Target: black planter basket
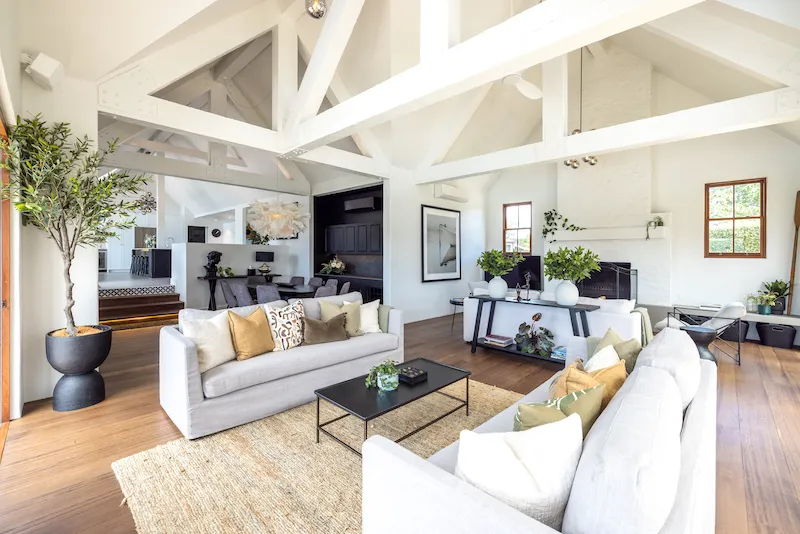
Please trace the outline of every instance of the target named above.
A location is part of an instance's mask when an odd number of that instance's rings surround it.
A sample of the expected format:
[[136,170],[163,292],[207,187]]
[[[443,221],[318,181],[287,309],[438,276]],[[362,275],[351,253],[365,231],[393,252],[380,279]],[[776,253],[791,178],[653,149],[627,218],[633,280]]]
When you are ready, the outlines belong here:
[[56,384],[53,394],[53,410],[58,411],[69,411],[84,408],[98,403],[105,399],[104,379],[96,369],[106,360],[110,350],[112,339],[112,328],[101,325],[93,325],[89,327],[101,331],[96,334],[71,337],[56,337],[52,335],[55,331],[46,334],[46,352],[47,360],[53,368],[64,375]]

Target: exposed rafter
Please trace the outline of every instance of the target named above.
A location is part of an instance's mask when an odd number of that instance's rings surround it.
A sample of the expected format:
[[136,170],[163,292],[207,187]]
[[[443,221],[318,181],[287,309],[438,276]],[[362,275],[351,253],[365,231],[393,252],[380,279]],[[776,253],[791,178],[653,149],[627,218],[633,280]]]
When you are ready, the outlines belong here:
[[791,86],[800,85],[800,50],[783,42],[707,14],[697,9],[691,9],[649,23],[646,28],[672,41],[758,77],[770,84]]
[[720,3],[743,11],[751,15],[757,16],[774,23],[786,26],[795,30],[800,30],[800,4],[795,0],[716,0]]
[[[180,155],[208,161],[209,154],[201,150],[181,147],[170,144],[138,138],[128,139],[127,145],[145,149],[152,152],[157,152]],[[228,164],[241,167],[247,167],[246,162],[240,158],[236,157],[225,157]]]
[[270,32],[255,39],[245,46],[235,52],[228,55],[214,67],[213,76],[215,81],[231,80],[243,69],[272,44],[273,37]]
[[315,148],[352,134],[360,129],[378,124],[496,80],[506,75],[570,52],[581,47],[696,4],[703,0],[607,0],[601,3],[594,0],[561,0],[557,2],[543,2],[468,40],[451,48],[433,60],[422,63],[302,123],[294,130],[286,151]]
[[605,59],[608,55],[607,45],[602,41],[597,42],[588,44],[586,47],[594,59],[599,60]]
[[298,90],[298,36],[295,21],[284,16],[275,30],[273,30],[276,34],[272,51],[272,130],[283,131],[290,108],[297,96]]
[[300,122],[315,116],[320,107],[346,47],[365,0],[337,0],[330,8],[327,15],[319,38],[294,101],[291,106],[285,125],[287,130],[291,130]]
[[387,179],[391,177],[391,165],[386,162],[382,162],[378,160],[331,147],[324,146],[297,157],[296,159],[301,162],[315,163],[339,169],[345,169],[353,173],[373,177],[377,177]]
[[546,142],[560,142],[567,135],[568,125],[568,56],[565,55],[545,62],[542,66],[542,88],[543,92],[542,105],[542,139]]
[[420,3],[420,60],[424,62],[435,58],[460,41],[461,19],[461,0],[427,0]]
[[550,143],[546,141],[434,166],[423,172],[418,173],[417,183],[430,183],[486,174],[502,170],[539,163],[561,160],[587,154],[603,154],[692,139],[800,120],[800,89],[786,88],[740,98],[603,128],[563,138],[560,142]]

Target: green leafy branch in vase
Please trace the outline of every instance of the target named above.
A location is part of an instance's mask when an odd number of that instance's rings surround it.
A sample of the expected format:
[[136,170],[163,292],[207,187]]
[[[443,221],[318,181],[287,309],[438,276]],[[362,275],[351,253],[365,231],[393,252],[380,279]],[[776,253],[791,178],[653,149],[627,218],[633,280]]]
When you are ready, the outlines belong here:
[[542,230],[542,237],[547,240],[549,235],[553,237],[548,241],[552,243],[556,241],[555,236],[555,232],[561,229],[569,231],[579,231],[587,229],[568,223],[568,219],[559,214],[555,209],[543,213],[545,221]]
[[495,250],[483,251],[477,261],[477,265],[484,271],[493,276],[501,276],[510,273],[514,268],[518,264],[524,260],[524,256],[520,252],[504,253],[500,250],[494,249]]

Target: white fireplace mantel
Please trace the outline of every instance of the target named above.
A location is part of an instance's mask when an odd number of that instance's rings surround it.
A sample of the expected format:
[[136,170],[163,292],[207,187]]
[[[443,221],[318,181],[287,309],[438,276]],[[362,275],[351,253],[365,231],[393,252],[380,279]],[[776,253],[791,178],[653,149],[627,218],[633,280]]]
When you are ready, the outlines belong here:
[[[581,241],[618,240],[645,240],[647,236],[647,229],[643,226],[636,227],[604,228],[598,228],[575,231],[556,231],[554,235],[556,242]],[[651,240],[669,238],[669,227],[663,226],[655,228],[650,227],[649,234]]]

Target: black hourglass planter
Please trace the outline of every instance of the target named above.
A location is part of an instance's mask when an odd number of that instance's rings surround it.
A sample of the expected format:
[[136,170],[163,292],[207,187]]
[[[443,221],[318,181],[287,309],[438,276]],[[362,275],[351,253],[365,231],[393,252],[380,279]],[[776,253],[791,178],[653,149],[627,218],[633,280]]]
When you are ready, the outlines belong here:
[[53,410],[58,411],[69,411],[84,408],[98,403],[105,399],[105,389],[103,377],[95,369],[103,363],[109,354],[112,338],[112,330],[109,326],[98,325],[90,327],[100,331],[95,334],[71,337],[57,337],[52,335],[55,331],[46,334],[46,352],[47,360],[53,368],[64,375],[56,384],[53,394]]

